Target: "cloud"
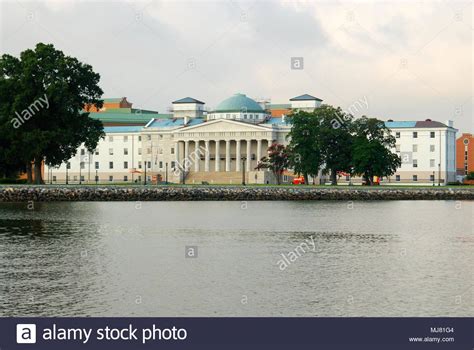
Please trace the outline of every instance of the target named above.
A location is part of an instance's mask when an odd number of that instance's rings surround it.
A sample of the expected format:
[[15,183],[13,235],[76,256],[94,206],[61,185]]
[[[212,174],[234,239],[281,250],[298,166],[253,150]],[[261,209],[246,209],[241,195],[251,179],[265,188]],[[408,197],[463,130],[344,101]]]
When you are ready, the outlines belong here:
[[[107,96],[126,96],[139,107],[164,111],[174,99],[186,96],[194,96],[205,101],[211,108],[234,92],[243,92],[250,96],[271,98],[273,102],[287,102],[289,98],[302,93],[310,93],[323,99],[328,103],[345,107],[365,96],[369,101],[371,115],[395,119],[413,119],[430,117],[442,121],[455,116],[455,125],[467,131],[472,130],[472,4],[465,2],[400,2],[244,1],[123,1],[109,2],[79,1],[15,2],[2,3],[1,51],[16,54],[40,41],[54,43],[58,48],[91,64],[101,75],[101,85]],[[304,57],[304,71],[290,70],[290,57]],[[463,114],[454,113],[462,106]]]

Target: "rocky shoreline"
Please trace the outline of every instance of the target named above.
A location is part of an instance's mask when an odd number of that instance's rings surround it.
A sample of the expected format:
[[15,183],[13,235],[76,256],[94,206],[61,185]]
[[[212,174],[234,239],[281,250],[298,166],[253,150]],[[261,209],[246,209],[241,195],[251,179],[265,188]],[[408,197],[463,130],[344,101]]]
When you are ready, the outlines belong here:
[[340,188],[296,187],[263,187],[199,186],[149,186],[145,187],[133,186],[128,187],[124,186],[0,186],[0,202],[17,202],[36,201],[41,202],[64,201],[217,201],[221,200],[230,201],[259,200],[474,200],[474,188],[412,188]]

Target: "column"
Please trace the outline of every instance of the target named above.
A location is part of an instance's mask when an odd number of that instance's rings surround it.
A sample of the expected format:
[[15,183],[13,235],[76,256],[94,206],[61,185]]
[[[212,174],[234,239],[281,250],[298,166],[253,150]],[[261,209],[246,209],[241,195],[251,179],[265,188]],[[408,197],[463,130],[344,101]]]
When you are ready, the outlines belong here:
[[177,164],[176,165],[179,163],[179,141],[176,141],[175,144],[175,159]]
[[199,147],[199,140],[193,142],[195,146],[193,159],[194,163],[194,170],[195,172],[199,172],[200,170],[200,162],[202,150]]
[[241,171],[241,140],[236,140],[236,171]]
[[206,140],[205,143],[205,171],[208,172],[210,171],[210,144],[209,140]]
[[230,140],[226,140],[226,150],[225,167],[225,171],[228,172],[231,170],[231,163],[230,146],[231,142]]
[[220,171],[220,142],[221,141],[217,140],[215,142],[215,171],[218,172]]
[[251,145],[252,141],[250,140],[246,140],[247,144],[246,167],[246,171],[250,171],[253,169],[250,169],[251,165]]
[[262,140],[260,139],[258,140],[257,141],[257,163],[258,165],[258,161],[259,163],[262,157]]
[[183,166],[185,171],[188,171],[189,169],[190,162],[189,155],[189,141],[187,140],[185,141],[184,142],[184,157]]

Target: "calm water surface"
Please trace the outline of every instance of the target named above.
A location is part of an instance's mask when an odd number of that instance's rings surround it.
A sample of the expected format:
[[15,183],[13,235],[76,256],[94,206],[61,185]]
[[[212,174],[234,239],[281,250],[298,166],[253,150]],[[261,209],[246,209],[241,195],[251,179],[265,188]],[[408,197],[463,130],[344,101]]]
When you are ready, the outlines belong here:
[[[0,316],[313,316],[474,316],[473,292],[474,244],[473,222],[474,202],[436,201],[392,201],[388,202],[238,202],[129,202],[35,203],[32,211],[25,204],[0,203]],[[185,258],[185,246],[198,246],[196,258]],[[289,260],[288,266],[281,271],[283,255]]]

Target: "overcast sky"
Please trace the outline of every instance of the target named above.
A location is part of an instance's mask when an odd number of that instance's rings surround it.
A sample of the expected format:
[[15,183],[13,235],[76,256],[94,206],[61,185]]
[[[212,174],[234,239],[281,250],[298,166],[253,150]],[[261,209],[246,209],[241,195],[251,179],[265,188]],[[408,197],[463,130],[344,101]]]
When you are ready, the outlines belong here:
[[[368,109],[360,102],[355,114],[398,120],[422,120],[429,118],[444,122],[451,118],[460,131],[474,132],[472,97],[473,83],[472,61],[473,33],[473,1],[463,2],[447,1],[418,3],[394,1],[372,2],[242,1],[132,1],[102,2],[64,1],[36,2],[7,1],[1,3],[0,52],[16,55],[39,42],[52,43],[64,52],[92,65],[101,76],[100,84],[107,98],[127,96],[136,108],[155,109],[165,113],[173,100],[188,96],[203,100],[209,108],[235,93],[240,92],[254,98],[269,98],[274,103],[288,103],[289,98],[305,93],[319,97],[327,103],[347,109],[358,101],[367,101]],[[291,57],[303,57],[304,67],[300,70],[291,69]]]

